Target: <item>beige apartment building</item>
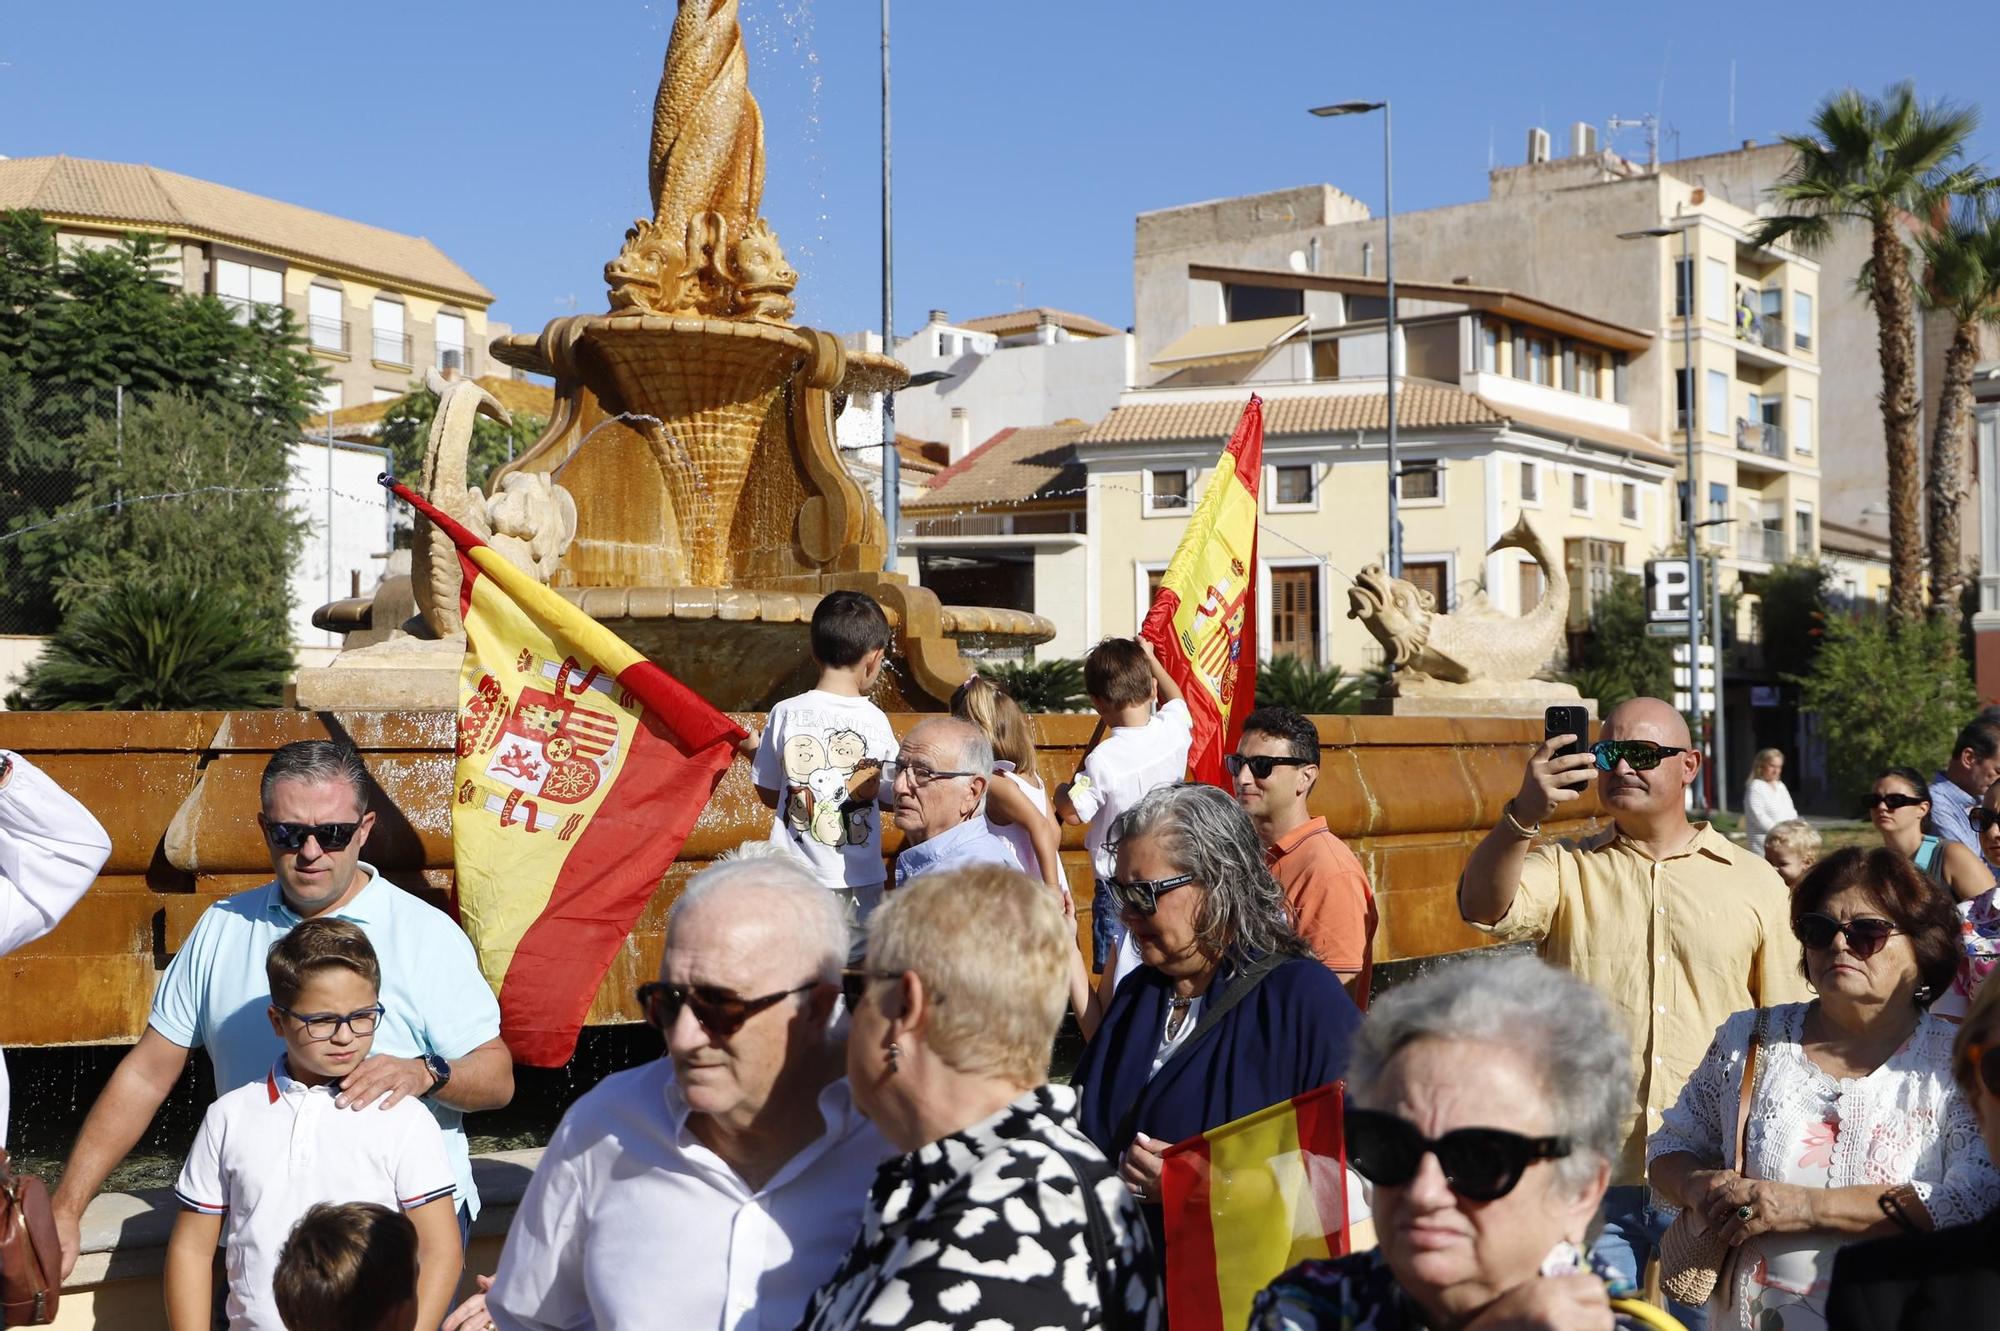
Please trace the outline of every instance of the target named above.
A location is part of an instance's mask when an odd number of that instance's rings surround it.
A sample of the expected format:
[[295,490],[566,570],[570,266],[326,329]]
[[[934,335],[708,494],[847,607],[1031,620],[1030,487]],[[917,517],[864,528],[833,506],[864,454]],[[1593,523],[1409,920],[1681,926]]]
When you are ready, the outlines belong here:
[[56,227],[64,245],[109,245],[126,233],[139,232],[164,239],[168,247],[158,270],[163,280],[192,294],[210,294],[245,311],[258,304],[290,308],[330,381],[320,407],[327,412],[400,396],[427,368],[452,368],[471,376],[500,370],[485,352],[490,339],[511,330],[486,317],[494,295],[429,241],[144,165],[47,156],[0,160],[0,209],[35,209]]

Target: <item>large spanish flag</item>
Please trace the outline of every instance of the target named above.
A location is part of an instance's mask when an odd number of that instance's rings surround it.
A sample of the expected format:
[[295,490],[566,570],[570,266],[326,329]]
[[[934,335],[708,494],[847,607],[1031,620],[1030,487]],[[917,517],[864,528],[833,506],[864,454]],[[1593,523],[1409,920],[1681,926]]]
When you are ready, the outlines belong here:
[[1243,718],[1254,704],[1256,660],[1257,519],[1263,433],[1261,398],[1252,395],[1197,504],[1141,627],[1139,636],[1153,642],[1158,658],[1184,694],[1194,724],[1187,771],[1189,778],[1230,789],[1222,758],[1235,749]]
[[460,603],[468,640],[461,675],[453,807],[453,839],[460,918],[501,1005],[503,1038],[516,1062],[552,1068],[568,1061],[599,983],[714,790],[744,732],[720,711],[402,484],[387,484],[450,537],[457,547],[464,577]]
[[1165,1277],[1169,1323],[1174,1331],[1234,1331],[1247,1325],[1254,1297],[1271,1280],[1300,1261],[1344,1255],[1350,1250],[1340,1085],[1324,1086],[1221,1126],[1169,1148],[1163,1157],[1162,1194],[1166,1241]]

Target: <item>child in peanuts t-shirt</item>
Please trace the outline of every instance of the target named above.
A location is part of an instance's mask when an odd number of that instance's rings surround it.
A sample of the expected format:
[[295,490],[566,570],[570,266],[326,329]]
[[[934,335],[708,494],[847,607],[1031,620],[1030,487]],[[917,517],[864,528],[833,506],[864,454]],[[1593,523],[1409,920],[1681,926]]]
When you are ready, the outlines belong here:
[[788,845],[806,860],[826,886],[853,903],[855,921],[863,922],[879,902],[886,877],[879,816],[882,766],[895,758],[899,747],[886,715],[865,696],[879,677],[889,641],[889,625],[878,604],[860,592],[836,591],[822,598],[813,615],[811,634],[813,657],[821,668],[817,688],[780,702],[771,710],[751,765],[752,778],[763,800],[776,812],[771,839]]

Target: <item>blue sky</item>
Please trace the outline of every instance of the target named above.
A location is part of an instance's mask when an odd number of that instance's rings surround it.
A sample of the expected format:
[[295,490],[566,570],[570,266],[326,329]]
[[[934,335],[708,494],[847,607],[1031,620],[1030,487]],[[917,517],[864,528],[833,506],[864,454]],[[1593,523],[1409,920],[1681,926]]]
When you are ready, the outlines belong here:
[[[1699,0],[1669,6],[1217,0],[897,0],[894,37],[898,329],[907,335],[935,305],[963,318],[1038,303],[1074,309],[1122,326],[1130,322],[1133,216],[1140,211],[1324,179],[1380,207],[1380,134],[1370,120],[1314,121],[1304,108],[1349,97],[1395,98],[1398,206],[1411,210],[1481,197],[1488,160],[1520,161],[1527,130],[1662,111],[1666,156],[1701,153],[1802,127],[1818,97],[1848,82],[1872,91],[1910,77],[1926,95],[1973,98],[1985,87],[1986,43],[1938,41],[1935,23],[1884,21],[1880,7],[1838,2],[1789,11]],[[140,161],[430,238],[499,294],[495,314],[521,328],[604,305],[601,270],[645,200],[645,142],[674,0],[491,1],[466,5],[348,0],[338,6],[202,2],[165,10],[108,0],[0,0],[0,153]],[[879,6],[875,0],[743,0],[753,85],[766,114],[769,164],[766,211],[801,274],[800,321],[844,331],[879,324]],[[1639,132],[1626,131],[1617,146],[1641,155]],[[1730,61],[1736,61],[1734,137],[1730,115]]]

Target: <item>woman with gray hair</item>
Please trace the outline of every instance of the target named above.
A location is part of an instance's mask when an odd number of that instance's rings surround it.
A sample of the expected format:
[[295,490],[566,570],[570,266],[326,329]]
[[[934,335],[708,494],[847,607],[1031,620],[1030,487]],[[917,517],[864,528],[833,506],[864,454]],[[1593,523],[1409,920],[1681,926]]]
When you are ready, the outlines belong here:
[[1112,831],[1117,870],[1108,885],[1144,964],[1121,982],[1074,1076],[1082,1091],[1080,1122],[1143,1203],[1157,1242],[1162,1240],[1159,1183],[1162,1153],[1168,1146],[1340,1078],[1360,1014],[1340,983],[1297,935],[1252,823],[1234,799],[1216,787],[1184,783],[1158,788],[1118,818]]
[[1631,1052],[1607,1001],[1589,985],[1530,956],[1471,959],[1441,968],[1380,999],[1362,1024],[1346,1077],[1345,1142],[1349,1165],[1372,1184],[1377,1249],[1295,1267],[1257,1295],[1249,1331],[1413,1331],[1483,1327],[1583,1331],[1631,1325],[1614,1317],[1604,1275],[1587,1265],[1583,1249],[1620,1147],[1634,1080]]

